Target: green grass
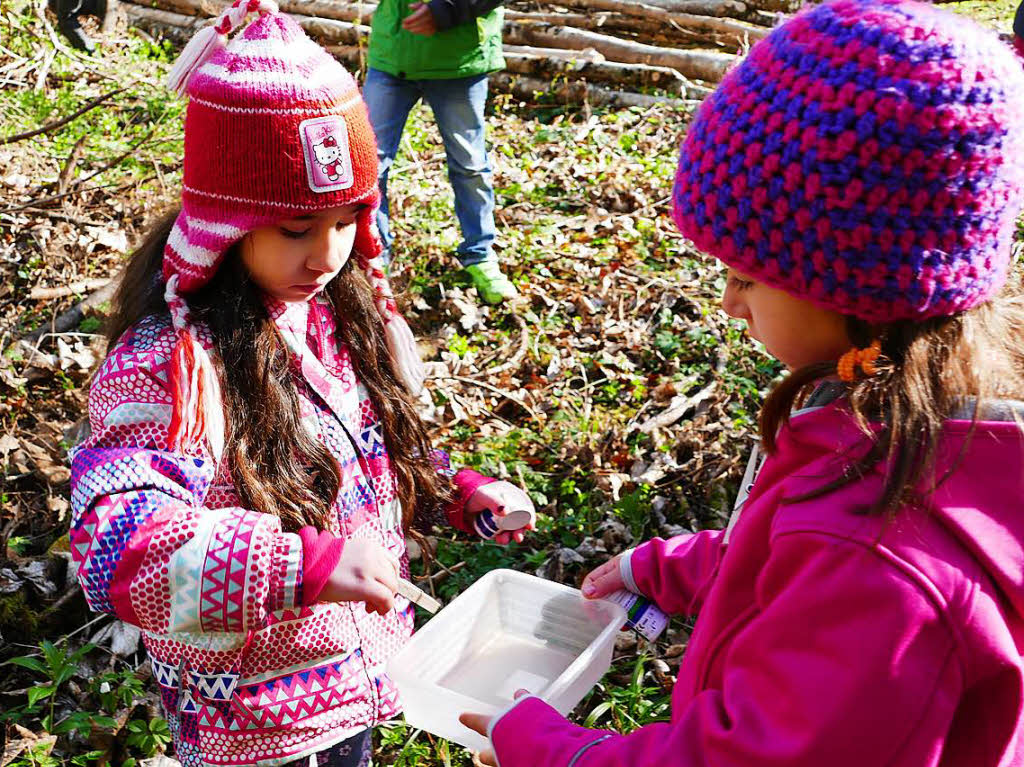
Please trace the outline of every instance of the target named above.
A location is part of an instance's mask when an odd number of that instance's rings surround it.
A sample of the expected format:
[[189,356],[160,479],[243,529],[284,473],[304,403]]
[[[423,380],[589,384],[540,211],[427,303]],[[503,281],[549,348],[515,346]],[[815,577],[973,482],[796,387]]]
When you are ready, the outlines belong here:
[[969,16],[982,23],[993,27],[1003,32],[1011,32],[1014,14],[1019,4],[1019,0],[962,0],[958,2],[948,3],[945,7],[956,12]]

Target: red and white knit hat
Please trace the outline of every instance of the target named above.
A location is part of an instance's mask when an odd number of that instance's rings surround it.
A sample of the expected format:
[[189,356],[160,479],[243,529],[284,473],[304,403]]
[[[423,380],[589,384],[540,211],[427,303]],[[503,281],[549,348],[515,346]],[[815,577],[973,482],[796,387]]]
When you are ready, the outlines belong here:
[[[379,201],[376,145],[366,108],[353,77],[270,0],[238,0],[211,25],[198,32],[182,52],[167,78],[170,87],[189,98],[186,114],[182,210],[173,227],[164,254],[165,298],[179,336],[172,362],[172,391],[176,394],[170,440],[175,449],[187,450],[207,440],[218,457],[224,445],[224,423],[216,375],[207,353],[191,329],[186,296],[212,279],[229,247],[251,230],[311,212],[359,202],[365,205],[358,215],[354,254],[374,289],[390,350],[405,384],[415,393],[421,389],[424,373],[411,332],[399,313],[379,259],[382,248],[374,220]],[[228,43],[228,35],[256,11],[260,16]]]

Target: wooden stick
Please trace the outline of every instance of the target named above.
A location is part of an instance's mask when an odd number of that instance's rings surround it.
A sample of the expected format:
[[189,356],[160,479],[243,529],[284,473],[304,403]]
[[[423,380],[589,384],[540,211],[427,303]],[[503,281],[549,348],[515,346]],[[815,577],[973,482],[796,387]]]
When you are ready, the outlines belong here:
[[770,32],[769,28],[758,26],[733,19],[673,10],[645,3],[632,3],[619,0],[567,0],[569,5],[636,16],[662,25],[663,35],[670,35],[673,28],[690,33],[704,33],[710,36],[717,36],[738,44],[752,43],[763,38]]
[[506,69],[510,72],[551,80],[561,77],[591,81],[613,83],[620,88],[659,88],[674,94],[685,94],[689,82],[673,68],[615,62],[571,61],[559,58],[505,51]]
[[29,296],[30,300],[50,300],[97,290],[105,287],[111,282],[110,278],[91,278],[70,283],[66,285],[48,288],[42,287],[36,287],[31,290]]
[[119,2],[119,7],[124,10],[129,22],[133,25],[149,31],[159,31],[177,42],[186,43],[191,38],[195,31],[202,27],[208,20],[195,16],[141,6],[130,2]]
[[689,110],[696,107],[700,102],[696,100],[688,100],[654,96],[613,90],[589,84],[584,81],[564,81],[553,84],[546,80],[503,73],[497,73],[490,76],[495,89],[511,93],[517,98],[523,101],[532,101],[538,93],[548,93],[567,103],[588,103],[593,106],[622,107],[638,107],[647,108],[666,105]]
[[577,49],[593,48],[611,60],[621,62],[673,67],[686,77],[717,83],[736,59],[733,55],[716,52],[663,48],[587,31],[561,26],[542,27],[513,22],[506,25],[506,41],[516,44],[540,45],[545,47]]
[[454,380],[471,385],[486,389],[499,396],[504,398],[520,407],[528,413],[534,421],[540,423],[542,419],[540,419],[536,411],[522,400],[486,382],[471,378],[455,375],[444,375],[438,377],[441,379]]
[[410,601],[425,609],[432,614],[436,613],[441,607],[441,603],[412,583],[399,577],[398,584],[398,593]]
[[48,323],[25,336],[23,340],[30,344],[34,344],[45,334],[61,333],[76,327],[84,317],[86,310],[93,309],[112,298],[120,278],[113,279],[104,286],[73,307],[59,315],[52,323]]
[[0,145],[12,143],[53,131],[67,124],[73,120],[125,90],[127,88],[119,88],[92,100],[71,114],[59,120],[48,123],[36,129],[0,139]]

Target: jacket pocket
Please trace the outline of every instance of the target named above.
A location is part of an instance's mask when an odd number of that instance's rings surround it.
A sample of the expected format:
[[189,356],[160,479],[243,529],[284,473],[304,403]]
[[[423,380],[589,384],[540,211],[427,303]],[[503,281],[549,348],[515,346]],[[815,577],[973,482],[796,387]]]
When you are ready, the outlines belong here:
[[308,669],[254,682],[239,681],[231,702],[238,713],[257,727],[274,729],[284,727],[327,711],[368,699],[370,692],[358,651],[342,659],[333,660]]

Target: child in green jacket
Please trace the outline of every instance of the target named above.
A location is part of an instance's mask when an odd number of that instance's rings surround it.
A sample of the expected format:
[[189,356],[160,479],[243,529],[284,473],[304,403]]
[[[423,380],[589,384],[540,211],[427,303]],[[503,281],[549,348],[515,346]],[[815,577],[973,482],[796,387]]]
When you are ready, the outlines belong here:
[[393,237],[389,225],[386,187],[389,170],[395,159],[409,112],[422,97],[431,107],[443,139],[459,222],[463,238],[456,254],[485,301],[496,304],[518,295],[515,287],[501,271],[493,249],[495,233],[492,173],[486,149],[484,111],[487,93],[487,73],[504,68],[501,39],[503,16],[500,0],[430,0],[429,4],[404,0],[381,0],[373,17],[364,95],[378,143],[379,173],[382,202],[377,222],[388,258]]

